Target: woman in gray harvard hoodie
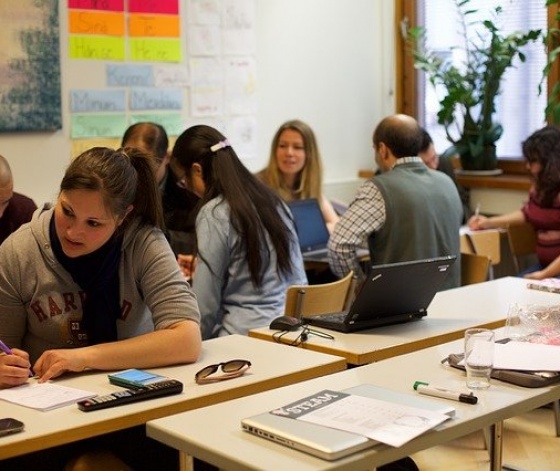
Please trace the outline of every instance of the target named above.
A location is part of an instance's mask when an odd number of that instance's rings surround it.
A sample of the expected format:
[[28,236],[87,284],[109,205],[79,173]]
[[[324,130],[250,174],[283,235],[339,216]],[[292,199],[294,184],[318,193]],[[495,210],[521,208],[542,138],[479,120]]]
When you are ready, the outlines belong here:
[[45,206],[36,211],[31,222],[12,235],[0,247],[0,339],[12,348],[13,355],[0,356],[0,387],[11,387],[27,382],[30,367],[44,381],[70,371],[146,368],[197,361],[201,346],[198,306],[194,295],[181,273],[174,256],[162,232],[162,213],[157,185],[149,159],[141,151],[130,149],[115,150],[97,147],[84,152],[70,164],[62,181],[59,196],[54,207]]

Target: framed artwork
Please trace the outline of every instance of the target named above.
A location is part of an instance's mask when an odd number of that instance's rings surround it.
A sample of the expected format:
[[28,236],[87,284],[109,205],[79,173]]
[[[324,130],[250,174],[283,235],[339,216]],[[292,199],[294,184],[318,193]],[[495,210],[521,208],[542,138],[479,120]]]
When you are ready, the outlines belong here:
[[50,131],[62,129],[59,29],[58,0],[19,0],[15,2],[0,2],[0,132],[31,131]]

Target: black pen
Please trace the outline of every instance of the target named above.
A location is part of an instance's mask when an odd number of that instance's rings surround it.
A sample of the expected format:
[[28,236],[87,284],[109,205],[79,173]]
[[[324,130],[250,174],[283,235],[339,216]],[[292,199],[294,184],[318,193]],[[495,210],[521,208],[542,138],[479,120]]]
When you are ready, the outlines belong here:
[[465,403],[470,404],[477,404],[478,398],[471,393],[467,394],[457,391],[450,390],[442,387],[436,386],[431,386],[427,383],[422,381],[416,381],[413,386],[414,390],[415,390],[421,394],[442,398],[454,400]]

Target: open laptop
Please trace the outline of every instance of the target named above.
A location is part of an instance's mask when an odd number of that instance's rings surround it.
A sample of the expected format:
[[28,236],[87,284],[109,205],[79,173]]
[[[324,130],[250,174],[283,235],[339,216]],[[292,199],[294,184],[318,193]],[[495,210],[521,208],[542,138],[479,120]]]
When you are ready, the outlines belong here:
[[[312,423],[276,415],[266,412],[241,420],[241,427],[245,431],[297,450],[305,452],[326,460],[332,461],[374,446],[379,442],[360,435],[319,425]],[[390,401],[398,404],[426,409],[445,414],[451,417],[455,416],[455,407],[417,395],[391,391],[374,385],[364,384],[342,391],[346,393]]]
[[343,332],[353,332],[380,326],[400,323],[418,319],[426,316],[428,306],[448,275],[451,267],[456,259],[455,255],[428,259],[372,266],[368,275],[349,310],[337,313],[308,316],[302,319],[304,323]]
[[323,216],[319,203],[317,199],[292,200],[288,204],[293,216],[299,241],[300,247],[304,260],[310,260],[327,261],[327,245],[330,235]]

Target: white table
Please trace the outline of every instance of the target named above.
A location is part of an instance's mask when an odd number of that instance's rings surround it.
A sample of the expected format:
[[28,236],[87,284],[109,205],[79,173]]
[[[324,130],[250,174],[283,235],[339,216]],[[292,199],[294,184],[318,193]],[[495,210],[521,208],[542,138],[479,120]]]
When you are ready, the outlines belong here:
[[[0,417],[12,417],[24,421],[25,431],[20,433],[0,438],[0,460],[11,457],[143,424],[149,420],[217,403],[340,371],[347,367],[343,358],[291,348],[238,335],[232,335],[203,342],[202,354],[195,364],[163,368],[155,368],[150,370],[181,381],[184,385],[184,391],[180,394],[86,413],[81,411],[74,405],[42,412],[0,401]],[[194,374],[203,367],[237,358],[246,359],[252,362],[252,367],[242,377],[205,385],[197,385],[194,381]],[[123,389],[109,383],[106,372],[63,376],[57,383],[91,391],[102,395]]]
[[[280,465],[282,469],[302,471],[333,470],[349,471],[370,469],[488,427],[494,432],[493,450],[490,469],[499,470],[501,465],[501,447],[500,434],[502,421],[556,400],[560,397],[560,385],[535,389],[523,388],[493,380],[490,389],[476,393],[479,399],[477,406],[452,401],[456,409],[456,417],[446,422],[435,430],[428,432],[398,448],[381,445],[333,462],[326,461],[242,431],[240,425],[241,419],[280,407],[325,389],[339,390],[367,383],[413,394],[412,385],[417,380],[423,380],[457,390],[465,389],[465,377],[462,371],[441,365],[440,361],[449,353],[461,352],[463,341],[456,341],[357,368],[217,405],[148,422],[147,432],[149,436],[181,451],[186,469],[194,456],[228,471],[272,469]],[[450,400],[430,398],[449,405]]]
[[[549,305],[560,304],[560,295],[526,288],[527,280],[515,277],[507,277],[439,292],[429,306],[427,316],[418,321],[383,327],[355,333],[341,333],[326,329],[312,328],[333,335],[334,341],[312,335],[301,346],[306,349],[342,356],[352,365],[362,365],[447,342],[462,337],[466,329],[472,327],[498,328],[504,325],[509,305],[514,302],[523,304],[530,303]],[[273,341],[274,331],[266,327],[249,331],[249,336],[266,340]],[[288,344],[294,342],[300,332],[293,332],[283,336],[282,341]],[[403,285],[403,296],[407,288]]]

